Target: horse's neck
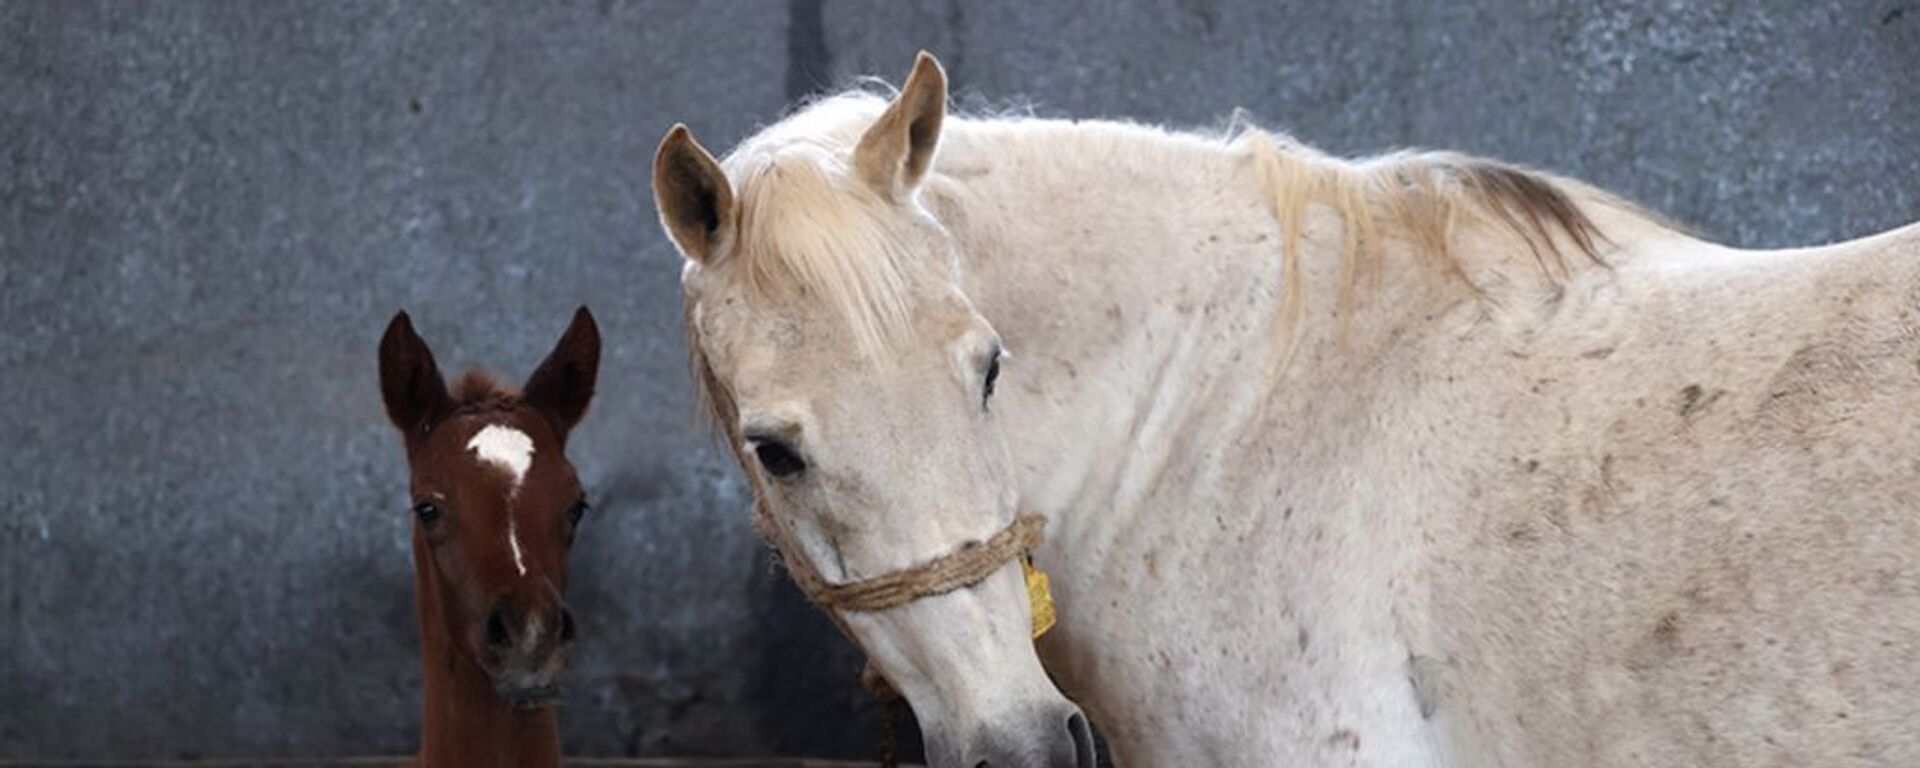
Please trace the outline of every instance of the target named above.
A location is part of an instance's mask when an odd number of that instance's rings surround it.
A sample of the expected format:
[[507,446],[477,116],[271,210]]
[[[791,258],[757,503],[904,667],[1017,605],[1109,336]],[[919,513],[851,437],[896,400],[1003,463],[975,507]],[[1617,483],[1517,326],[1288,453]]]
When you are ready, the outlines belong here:
[[[1259,630],[1243,643],[1281,642],[1289,653],[1351,648],[1395,632],[1395,621],[1421,613],[1397,592],[1422,555],[1414,500],[1388,499],[1360,474],[1378,462],[1362,436],[1396,384],[1386,363],[1409,335],[1434,333],[1427,320],[1470,298],[1466,288],[1435,279],[1404,246],[1391,246],[1345,308],[1335,300],[1344,279],[1346,234],[1337,215],[1317,207],[1306,218],[1299,257],[1301,290],[1287,305],[1285,243],[1271,195],[1249,155],[1219,147],[1186,146],[1185,157],[1139,157],[1112,146],[1102,156],[1044,152],[986,162],[987,148],[961,143],[925,199],[961,244],[966,289],[1012,350],[997,403],[1024,508],[1050,518],[1038,564],[1052,572],[1061,607],[1060,631],[1045,652],[1050,671],[1100,719],[1121,730],[1150,728],[1173,702],[1141,701],[1114,682],[1142,669],[1112,662],[1145,647],[1190,647],[1194,636]],[[1289,671],[1304,707],[1346,690],[1364,698],[1405,682],[1405,652],[1377,643]],[[1176,697],[1240,685],[1195,668]],[[1078,178],[1019,178],[1031,167]],[[1276,323],[1294,320],[1292,335],[1276,334]],[[1304,307],[1296,318],[1282,306]]]
[[457,647],[455,638],[449,636],[428,553],[416,542],[416,589],[419,608],[425,693],[419,768],[442,768],[482,766],[556,768],[561,764],[557,724],[551,709],[528,712],[517,711],[496,694],[486,673]]
[[[1004,408],[1010,447],[1021,481],[1022,504],[1050,517],[1049,541],[1073,540],[1077,558],[1105,559],[1102,548],[1160,506],[1153,501],[1217,479],[1189,460],[1197,452],[1253,449],[1275,426],[1300,423],[1307,411],[1359,396],[1352,383],[1335,387],[1336,378],[1390,334],[1396,318],[1450,299],[1440,294],[1403,297],[1400,306],[1369,305],[1374,314],[1345,324],[1340,346],[1332,345],[1329,292],[1308,296],[1297,344],[1275,343],[1275,325],[1282,303],[1284,239],[1256,166],[1238,149],[1127,135],[1097,151],[1029,144],[1001,148],[985,137],[960,142],[940,159],[947,176],[929,190],[928,201],[961,243],[968,291],[1006,339],[1014,355],[1007,372]],[[1328,288],[1339,285],[1343,238],[1338,220],[1322,213],[1311,217],[1301,259],[1307,283]],[[1258,515],[1265,510],[1247,504],[1237,514]],[[1375,293],[1400,287],[1375,283]],[[1307,398],[1274,391],[1314,392]]]

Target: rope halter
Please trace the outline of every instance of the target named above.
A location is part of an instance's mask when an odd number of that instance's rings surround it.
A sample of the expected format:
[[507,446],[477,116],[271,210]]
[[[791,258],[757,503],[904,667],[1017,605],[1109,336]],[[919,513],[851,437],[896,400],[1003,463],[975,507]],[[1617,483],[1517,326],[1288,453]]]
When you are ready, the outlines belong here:
[[[854,637],[837,611],[877,612],[895,608],[922,598],[944,594],[979,583],[1013,559],[1021,560],[1032,616],[1032,638],[1038,639],[1055,625],[1056,615],[1047,574],[1032,565],[1029,555],[1042,541],[1046,519],[1038,515],[1021,515],[984,542],[970,543],[918,566],[844,584],[828,582],[814,568],[812,563],[789,547],[772,520],[770,510],[763,497],[755,501],[755,523],[763,538],[774,544],[791,577],[812,602],[821,607],[850,640]],[[861,674],[862,685],[880,699],[891,703],[900,696],[883,674],[869,663]],[[889,707],[889,718],[897,714]]]
[[1011,561],[1020,560],[1025,575],[1033,619],[1033,637],[1038,638],[1054,625],[1055,613],[1047,575],[1032,565],[1029,555],[1042,541],[1046,519],[1036,514],[1021,515],[984,542],[973,542],[917,566],[854,582],[832,583],[820,576],[809,561],[781,544],[762,504],[758,513],[761,532],[775,543],[792,578],[813,603],[829,611],[882,612],[927,597],[949,593],[979,583]]
[[835,584],[821,583],[816,590],[809,590],[810,598],[824,608],[863,612],[878,612],[898,607],[922,598],[943,594],[977,584],[1015,558],[1023,558],[1041,542],[1045,520],[1037,515],[1021,516],[984,542],[972,543],[918,566],[854,582]]

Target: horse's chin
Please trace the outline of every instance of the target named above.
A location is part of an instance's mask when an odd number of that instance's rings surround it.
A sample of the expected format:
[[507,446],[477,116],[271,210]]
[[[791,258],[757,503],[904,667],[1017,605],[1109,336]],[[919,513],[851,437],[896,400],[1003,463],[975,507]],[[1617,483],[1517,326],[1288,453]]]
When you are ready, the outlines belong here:
[[533,712],[552,708],[558,700],[560,690],[558,686],[552,683],[530,686],[506,684],[496,681],[495,692],[514,709],[524,712]]

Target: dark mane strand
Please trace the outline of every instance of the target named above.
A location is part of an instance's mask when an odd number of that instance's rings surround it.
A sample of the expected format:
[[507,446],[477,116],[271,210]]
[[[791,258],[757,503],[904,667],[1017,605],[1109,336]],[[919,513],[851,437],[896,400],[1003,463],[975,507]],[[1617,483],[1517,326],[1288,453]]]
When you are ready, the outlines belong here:
[[520,392],[502,386],[488,374],[478,369],[466,371],[451,387],[455,414],[468,414],[493,411],[509,410],[521,404]]

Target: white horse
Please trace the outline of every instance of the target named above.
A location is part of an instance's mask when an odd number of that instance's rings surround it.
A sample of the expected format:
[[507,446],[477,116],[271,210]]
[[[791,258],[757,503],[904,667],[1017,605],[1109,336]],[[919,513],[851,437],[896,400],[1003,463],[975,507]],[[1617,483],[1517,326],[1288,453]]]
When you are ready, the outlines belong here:
[[937,767],[1091,766],[1083,706],[1123,766],[1920,766],[1920,226],[1817,249],[1747,252],[1707,243],[1580,183],[1456,155],[1408,153],[1349,163],[1252,128],[1224,138],[1111,122],[945,117],[945,76],[925,54],[895,100],[848,93],[810,105],[742,143],[720,164],[677,126],[655,157],[655,191],[665,227],[683,254],[687,326],[703,389],[761,499],[765,531],[793,569],[830,586],[914,569],[1037,513],[1047,524],[1035,561],[1053,577],[1060,627],[1034,643],[1018,566],[1007,564],[971,587],[838,618],[920,716]]

